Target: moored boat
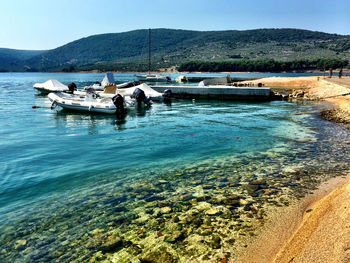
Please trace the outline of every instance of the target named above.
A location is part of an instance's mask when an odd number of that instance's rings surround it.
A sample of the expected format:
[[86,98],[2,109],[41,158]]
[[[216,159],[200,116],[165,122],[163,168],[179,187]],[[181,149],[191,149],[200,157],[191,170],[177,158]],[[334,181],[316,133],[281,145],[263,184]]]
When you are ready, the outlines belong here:
[[151,72],[151,29],[149,29],[148,32],[149,33],[148,36],[149,43],[148,44],[148,74],[141,74],[135,75],[136,77],[139,81],[154,82],[171,82],[171,78],[168,76],[164,76],[160,74],[153,74],[149,73]]
[[52,108],[59,106],[65,109],[84,112],[99,113],[113,114],[120,110],[122,111],[127,108],[135,108],[135,100],[128,97],[124,97],[119,94],[116,95],[112,98],[103,98],[97,97],[95,93],[87,92],[85,96],[78,95],[61,92],[55,92],[48,95],[49,98],[52,103]]
[[136,75],[139,81],[154,82],[171,82],[171,81],[170,77],[161,75],[162,74],[139,74],[141,75]]
[[69,90],[68,86],[65,85],[55,79],[50,79],[43,83],[35,83],[33,86],[34,88],[44,94],[47,94],[53,92],[62,92],[67,91]]

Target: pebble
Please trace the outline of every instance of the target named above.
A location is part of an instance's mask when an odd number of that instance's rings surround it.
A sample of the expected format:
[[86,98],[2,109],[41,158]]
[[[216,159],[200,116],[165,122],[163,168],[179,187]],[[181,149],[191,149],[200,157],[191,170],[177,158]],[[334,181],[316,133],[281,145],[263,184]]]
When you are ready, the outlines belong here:
[[253,180],[255,181],[251,181],[250,180],[249,185],[263,185],[267,183],[263,180]]
[[178,258],[174,255],[164,246],[156,246],[151,250],[147,251],[140,259],[141,262],[158,262],[167,263],[178,262]]
[[211,247],[215,249],[219,249],[221,246],[221,238],[217,235],[213,235],[212,238]]
[[170,207],[166,206],[167,207],[162,207],[160,211],[161,211],[162,214],[167,214],[171,212],[172,210]]
[[192,194],[190,193],[186,193],[188,194],[181,195],[179,198],[180,201],[187,201],[191,199],[192,199]]
[[247,205],[251,203],[252,202],[245,199],[240,199],[239,201],[241,205]]
[[277,190],[275,189],[264,189],[265,194],[268,195],[272,195],[277,193]]
[[16,250],[22,249],[26,246],[27,242],[26,240],[17,240],[14,247]]
[[201,211],[208,210],[211,206],[211,204],[207,202],[199,202],[197,206],[194,207],[199,211]]
[[203,231],[199,234],[203,236],[208,236],[212,234],[212,230],[211,229],[207,229]]
[[206,211],[205,214],[207,215],[214,216],[212,215],[217,215],[221,213],[221,209],[219,207],[215,207],[213,208],[212,208]]
[[169,183],[165,180],[159,180],[157,181],[161,184],[166,184]]
[[180,231],[174,231],[173,233],[166,235],[165,240],[166,242],[173,243],[177,242],[179,239],[183,238],[183,233]]

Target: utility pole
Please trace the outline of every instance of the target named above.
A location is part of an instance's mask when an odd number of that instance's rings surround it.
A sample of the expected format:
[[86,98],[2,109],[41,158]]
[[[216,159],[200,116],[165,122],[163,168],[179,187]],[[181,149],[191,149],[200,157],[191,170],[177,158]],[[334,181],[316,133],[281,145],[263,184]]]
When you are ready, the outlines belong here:
[[148,55],[148,69],[150,75],[151,67],[151,30],[149,27],[149,40]]

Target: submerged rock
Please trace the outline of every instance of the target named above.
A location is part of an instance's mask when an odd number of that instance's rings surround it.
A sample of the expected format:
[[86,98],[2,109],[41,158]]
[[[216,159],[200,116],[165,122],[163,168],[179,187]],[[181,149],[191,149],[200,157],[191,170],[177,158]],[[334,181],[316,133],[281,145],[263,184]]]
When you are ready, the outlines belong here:
[[162,207],[160,210],[162,214],[167,214],[171,212],[172,211],[171,207],[165,206],[167,207]]
[[14,246],[14,249],[19,250],[20,250],[24,249],[27,243],[27,241],[25,240],[17,240]]
[[262,180],[253,180],[255,181],[251,181],[250,180],[249,185],[265,185],[266,183],[266,181]]
[[183,233],[180,231],[175,231],[170,234],[167,234],[165,237],[165,241],[170,243],[174,243],[184,238],[185,237]]
[[264,193],[267,195],[273,195],[277,193],[277,190],[275,189],[264,189]]
[[215,207],[213,208],[212,208],[206,211],[205,214],[208,215],[212,216],[220,214],[222,212],[220,207]]
[[142,262],[163,263],[173,263],[178,262],[178,258],[175,253],[172,253],[167,247],[163,246],[159,247],[156,247],[151,250],[146,252],[143,256],[140,257],[140,261]]
[[217,249],[219,249],[221,246],[221,238],[217,235],[213,235],[212,238],[212,240],[210,244],[212,248]]
[[200,202],[200,204],[199,202],[197,206],[194,207],[199,211],[201,211],[208,210],[211,206],[211,204],[206,202]]
[[99,235],[94,236],[89,242],[88,240],[87,247],[90,249],[96,250],[100,250],[103,252],[110,252],[115,250],[123,245],[123,241],[122,238],[116,235],[99,234]]
[[190,193],[186,193],[188,194],[181,195],[179,198],[180,201],[187,201],[193,198],[192,194]]
[[199,195],[201,196],[197,196],[196,199],[197,202],[201,202],[206,201],[210,199],[210,197],[206,195]]

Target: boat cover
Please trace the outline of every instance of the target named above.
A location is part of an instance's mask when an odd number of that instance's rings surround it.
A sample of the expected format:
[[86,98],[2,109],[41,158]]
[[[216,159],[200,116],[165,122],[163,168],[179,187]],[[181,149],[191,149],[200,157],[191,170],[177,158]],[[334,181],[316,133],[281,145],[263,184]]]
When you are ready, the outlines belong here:
[[133,87],[122,89],[118,89],[118,93],[125,96],[126,95],[132,95],[135,89],[138,88],[139,88],[144,91],[145,95],[151,97],[162,97],[162,94],[151,88],[151,87],[144,83],[141,84]]
[[68,87],[57,80],[53,79],[51,79],[43,83],[36,83],[32,86],[35,88],[45,89],[49,91],[67,91],[68,89]]
[[115,82],[113,73],[111,72],[107,72],[101,83],[101,84],[103,87],[110,83],[114,83]]

